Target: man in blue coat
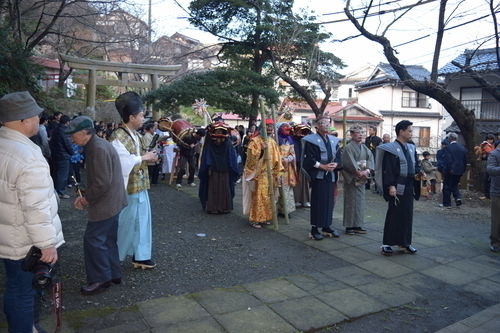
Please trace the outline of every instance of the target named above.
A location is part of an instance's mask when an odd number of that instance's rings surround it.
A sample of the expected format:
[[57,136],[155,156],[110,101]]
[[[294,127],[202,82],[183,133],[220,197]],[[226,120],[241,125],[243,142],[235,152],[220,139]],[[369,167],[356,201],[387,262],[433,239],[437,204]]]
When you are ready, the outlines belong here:
[[455,133],[450,133],[448,137],[449,141],[449,145],[444,150],[443,187],[443,200],[439,207],[444,207],[451,208],[451,195],[452,193],[457,207],[462,204],[461,195],[458,186],[461,177],[465,172],[467,164],[467,160],[466,149],[461,145],[457,143],[458,135]]

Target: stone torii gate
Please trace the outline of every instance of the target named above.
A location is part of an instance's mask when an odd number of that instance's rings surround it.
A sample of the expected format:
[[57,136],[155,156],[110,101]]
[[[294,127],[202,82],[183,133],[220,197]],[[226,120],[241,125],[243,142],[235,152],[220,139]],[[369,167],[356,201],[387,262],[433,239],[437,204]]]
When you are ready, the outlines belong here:
[[[72,80],[74,83],[87,85],[87,94],[86,109],[93,114],[95,113],[96,86],[98,85],[155,89],[159,87],[158,76],[173,76],[180,69],[182,65],[171,65],[167,66],[125,63],[120,63],[78,58],[62,54],[59,54],[60,58],[71,68],[89,70],[88,77],[73,77]],[[117,72],[119,77],[118,80],[97,78],[97,71]],[[141,81],[129,80],[128,74],[145,74],[149,75],[149,81]],[[153,119],[159,119],[159,111],[153,112]]]

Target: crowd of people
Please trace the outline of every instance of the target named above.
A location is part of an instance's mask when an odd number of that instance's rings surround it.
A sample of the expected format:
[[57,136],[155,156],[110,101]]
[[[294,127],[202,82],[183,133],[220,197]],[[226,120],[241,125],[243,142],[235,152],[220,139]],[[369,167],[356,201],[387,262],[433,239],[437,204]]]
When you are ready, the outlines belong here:
[[[271,119],[263,119],[260,127],[252,123],[246,131],[244,127],[230,128],[220,117],[204,128],[193,129],[181,138],[159,129],[156,122],[145,122],[142,99],[134,92],[127,92],[116,98],[115,105],[123,123],[119,126],[111,122],[105,127],[86,116],[73,117],[58,113],[49,118],[28,92],[6,94],[0,100],[0,166],[4,171],[0,176],[2,214],[0,221],[0,257],[4,259],[7,276],[4,309],[11,332],[29,332],[33,326],[33,305],[32,272],[22,271],[22,262],[31,247],[41,249],[40,261],[52,265],[58,261],[57,248],[64,243],[60,219],[57,214],[58,199],[69,199],[67,187],[81,185],[80,169],[84,164],[86,171],[86,186],[73,201],[74,209],[87,210],[88,216],[83,242],[86,284],[81,287],[82,295],[92,295],[122,281],[120,263],[130,257],[134,268],[151,269],[157,265],[152,257],[152,220],[148,189],[168,174],[176,174],[176,187],[181,187],[185,174],[188,186],[196,186],[195,175],[199,181],[199,197],[203,210],[211,214],[223,214],[232,211],[236,185],[242,183],[243,213],[248,215],[250,227],[257,228],[271,224],[275,213],[284,218],[291,218],[298,207],[310,208],[310,239],[320,241],[327,237],[336,238],[341,236],[339,231],[332,229],[332,220],[338,189],[339,176],[343,178],[344,207],[343,226],[348,236],[365,234],[365,192],[373,183],[374,193],[380,193],[388,204],[381,248],[382,255],[392,255],[394,245],[405,253],[414,254],[418,251],[412,245],[413,204],[419,199],[422,181],[429,182],[430,193],[444,192],[441,207],[450,208],[453,195],[456,207],[462,204],[458,183],[467,165],[465,148],[457,143],[458,135],[450,132],[437,153],[437,164],[431,162],[429,152],[424,151],[420,162],[412,140],[412,122],[404,120],[395,125],[395,141],[387,133],[379,138],[375,127],[370,127],[366,138],[363,125],[355,124],[348,129],[350,139],[344,147],[328,117],[319,116],[312,123],[275,122]],[[492,202],[491,251],[500,252],[500,147],[489,150],[487,157],[487,171],[491,179],[490,195]]]

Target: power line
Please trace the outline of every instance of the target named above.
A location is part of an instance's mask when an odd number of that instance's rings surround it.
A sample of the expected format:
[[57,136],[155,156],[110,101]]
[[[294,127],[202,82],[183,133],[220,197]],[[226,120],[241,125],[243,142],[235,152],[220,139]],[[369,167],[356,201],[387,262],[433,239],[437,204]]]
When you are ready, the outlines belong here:
[[[404,0],[395,0],[387,2],[381,4],[377,4],[377,6],[375,7],[380,7],[386,5],[399,2]],[[339,14],[343,14],[344,12],[345,11],[341,11],[339,12],[335,12],[331,13],[321,14],[321,16],[335,15]],[[369,7],[367,6],[358,8],[352,10],[353,12],[366,9]]]
[[[455,26],[443,29],[443,31],[447,31],[450,30],[469,24],[485,18],[490,16],[488,14],[472,20],[456,25]],[[431,36],[433,34],[427,34],[429,35],[422,36],[404,43],[393,46],[394,48],[408,44]],[[494,13],[496,14],[499,12],[498,11]]]
[[[360,19],[365,17],[365,16],[367,17],[377,16],[406,9],[423,5],[437,1],[438,0],[427,0],[420,3],[404,6],[398,8],[387,10],[382,10],[377,12],[371,13],[366,15],[362,17],[358,17],[355,19]],[[342,22],[349,21],[349,18],[344,18],[346,19],[342,19],[331,21],[321,22],[317,24],[324,24],[337,23]]]

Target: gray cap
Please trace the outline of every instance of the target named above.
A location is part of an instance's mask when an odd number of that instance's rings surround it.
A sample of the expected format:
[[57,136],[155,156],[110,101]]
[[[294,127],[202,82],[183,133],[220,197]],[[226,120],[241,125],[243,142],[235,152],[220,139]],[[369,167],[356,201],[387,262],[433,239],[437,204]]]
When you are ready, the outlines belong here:
[[0,122],[8,122],[25,119],[31,118],[41,113],[44,109],[39,107],[34,99],[29,92],[26,91],[22,92],[16,92],[7,94],[3,96],[0,100]]
[[84,116],[81,116],[74,118],[69,124],[64,132],[66,134],[72,134],[87,128],[94,128],[94,126],[93,121],[88,117]]

